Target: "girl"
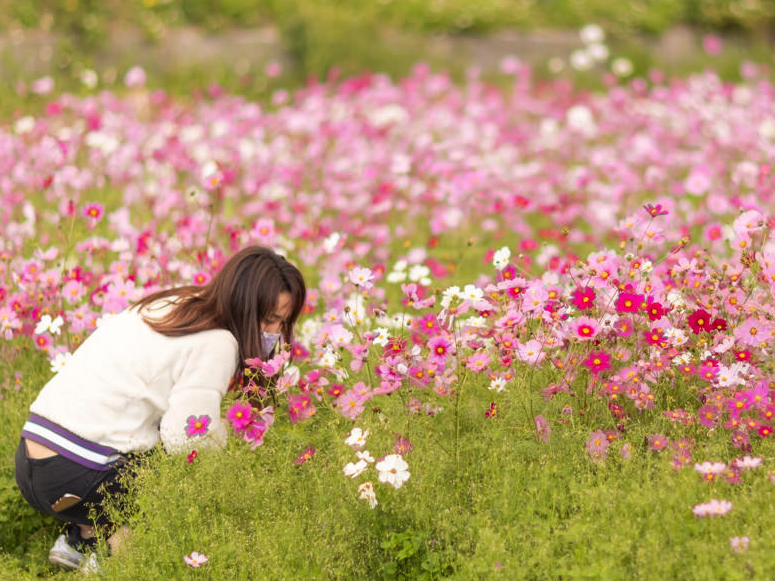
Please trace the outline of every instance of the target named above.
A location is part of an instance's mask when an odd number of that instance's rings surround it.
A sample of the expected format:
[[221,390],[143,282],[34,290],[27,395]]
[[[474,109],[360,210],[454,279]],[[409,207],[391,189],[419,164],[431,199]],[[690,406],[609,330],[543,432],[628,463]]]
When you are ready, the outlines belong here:
[[[16,481],[23,496],[34,508],[69,523],[49,553],[50,562],[74,570],[85,563],[84,551],[95,544],[95,526],[110,525],[98,509],[106,496],[124,492],[119,476],[133,455],[151,449],[160,440],[168,451],[182,450],[193,436],[222,446],[227,432],[220,420],[220,404],[232,378],[239,378],[245,358],[270,358],[280,337],[289,345],[293,328],[305,302],[306,287],[299,269],[269,249],[254,246],[236,253],[207,285],[173,288],[151,294],[128,309],[104,321],[74,353],[71,359],[44,387],[30,408],[31,415],[23,427],[15,461]],[[115,545],[126,529],[108,539],[110,547]],[[94,522],[88,514],[91,507],[97,508]]]

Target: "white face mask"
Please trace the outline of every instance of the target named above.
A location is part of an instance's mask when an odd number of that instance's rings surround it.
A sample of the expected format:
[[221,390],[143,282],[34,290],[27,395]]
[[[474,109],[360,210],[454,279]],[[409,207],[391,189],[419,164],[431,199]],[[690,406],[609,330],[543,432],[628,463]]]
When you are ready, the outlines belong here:
[[264,352],[268,355],[276,345],[281,336],[281,333],[270,333],[262,332],[262,336]]

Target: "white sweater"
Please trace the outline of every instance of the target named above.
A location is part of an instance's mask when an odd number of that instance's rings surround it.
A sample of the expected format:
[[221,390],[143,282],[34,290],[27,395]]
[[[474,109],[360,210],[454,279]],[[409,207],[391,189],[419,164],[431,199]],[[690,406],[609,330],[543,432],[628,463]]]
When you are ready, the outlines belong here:
[[[44,387],[30,407],[30,411],[64,427],[80,437],[125,453],[149,450],[160,440],[169,451],[185,449],[209,439],[221,444],[226,440],[226,430],[220,419],[220,404],[238,364],[238,347],[236,339],[229,331],[220,329],[205,331],[179,337],[168,337],[151,330],[135,309],[128,309],[106,320],[79,346],[69,361]],[[190,415],[198,418],[205,415],[211,419],[205,437],[188,438],[186,429]],[[167,311],[167,302],[146,312],[156,317]]]

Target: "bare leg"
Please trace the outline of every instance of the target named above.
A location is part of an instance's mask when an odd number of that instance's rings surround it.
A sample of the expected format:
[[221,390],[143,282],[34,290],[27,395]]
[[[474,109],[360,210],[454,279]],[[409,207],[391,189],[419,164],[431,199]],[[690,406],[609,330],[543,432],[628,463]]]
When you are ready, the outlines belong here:
[[94,527],[90,525],[86,525],[78,524],[80,531],[81,538],[86,539],[93,538],[96,534]]
[[109,545],[111,550],[111,553],[115,554],[116,552],[121,546],[125,540],[129,537],[130,533],[130,529],[126,526],[122,526],[112,535],[107,539]]

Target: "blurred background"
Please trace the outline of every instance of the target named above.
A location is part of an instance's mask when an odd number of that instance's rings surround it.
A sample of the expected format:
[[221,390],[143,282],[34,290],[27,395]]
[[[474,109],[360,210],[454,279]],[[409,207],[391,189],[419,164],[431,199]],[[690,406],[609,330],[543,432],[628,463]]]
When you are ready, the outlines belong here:
[[608,75],[624,78],[644,75],[657,68],[671,76],[712,67],[725,79],[735,80],[746,61],[770,64],[775,30],[775,0],[430,0],[0,0],[0,110],[8,115],[33,95],[61,90],[74,91],[124,87],[125,72],[137,64],[148,74],[148,86],[182,94],[217,84],[228,90],[261,100],[277,88],[298,86],[314,78],[346,77],[373,70],[400,77],[420,60],[459,77],[473,66],[483,76],[494,72],[509,58],[529,63],[537,75],[569,75],[579,84],[594,86]]

